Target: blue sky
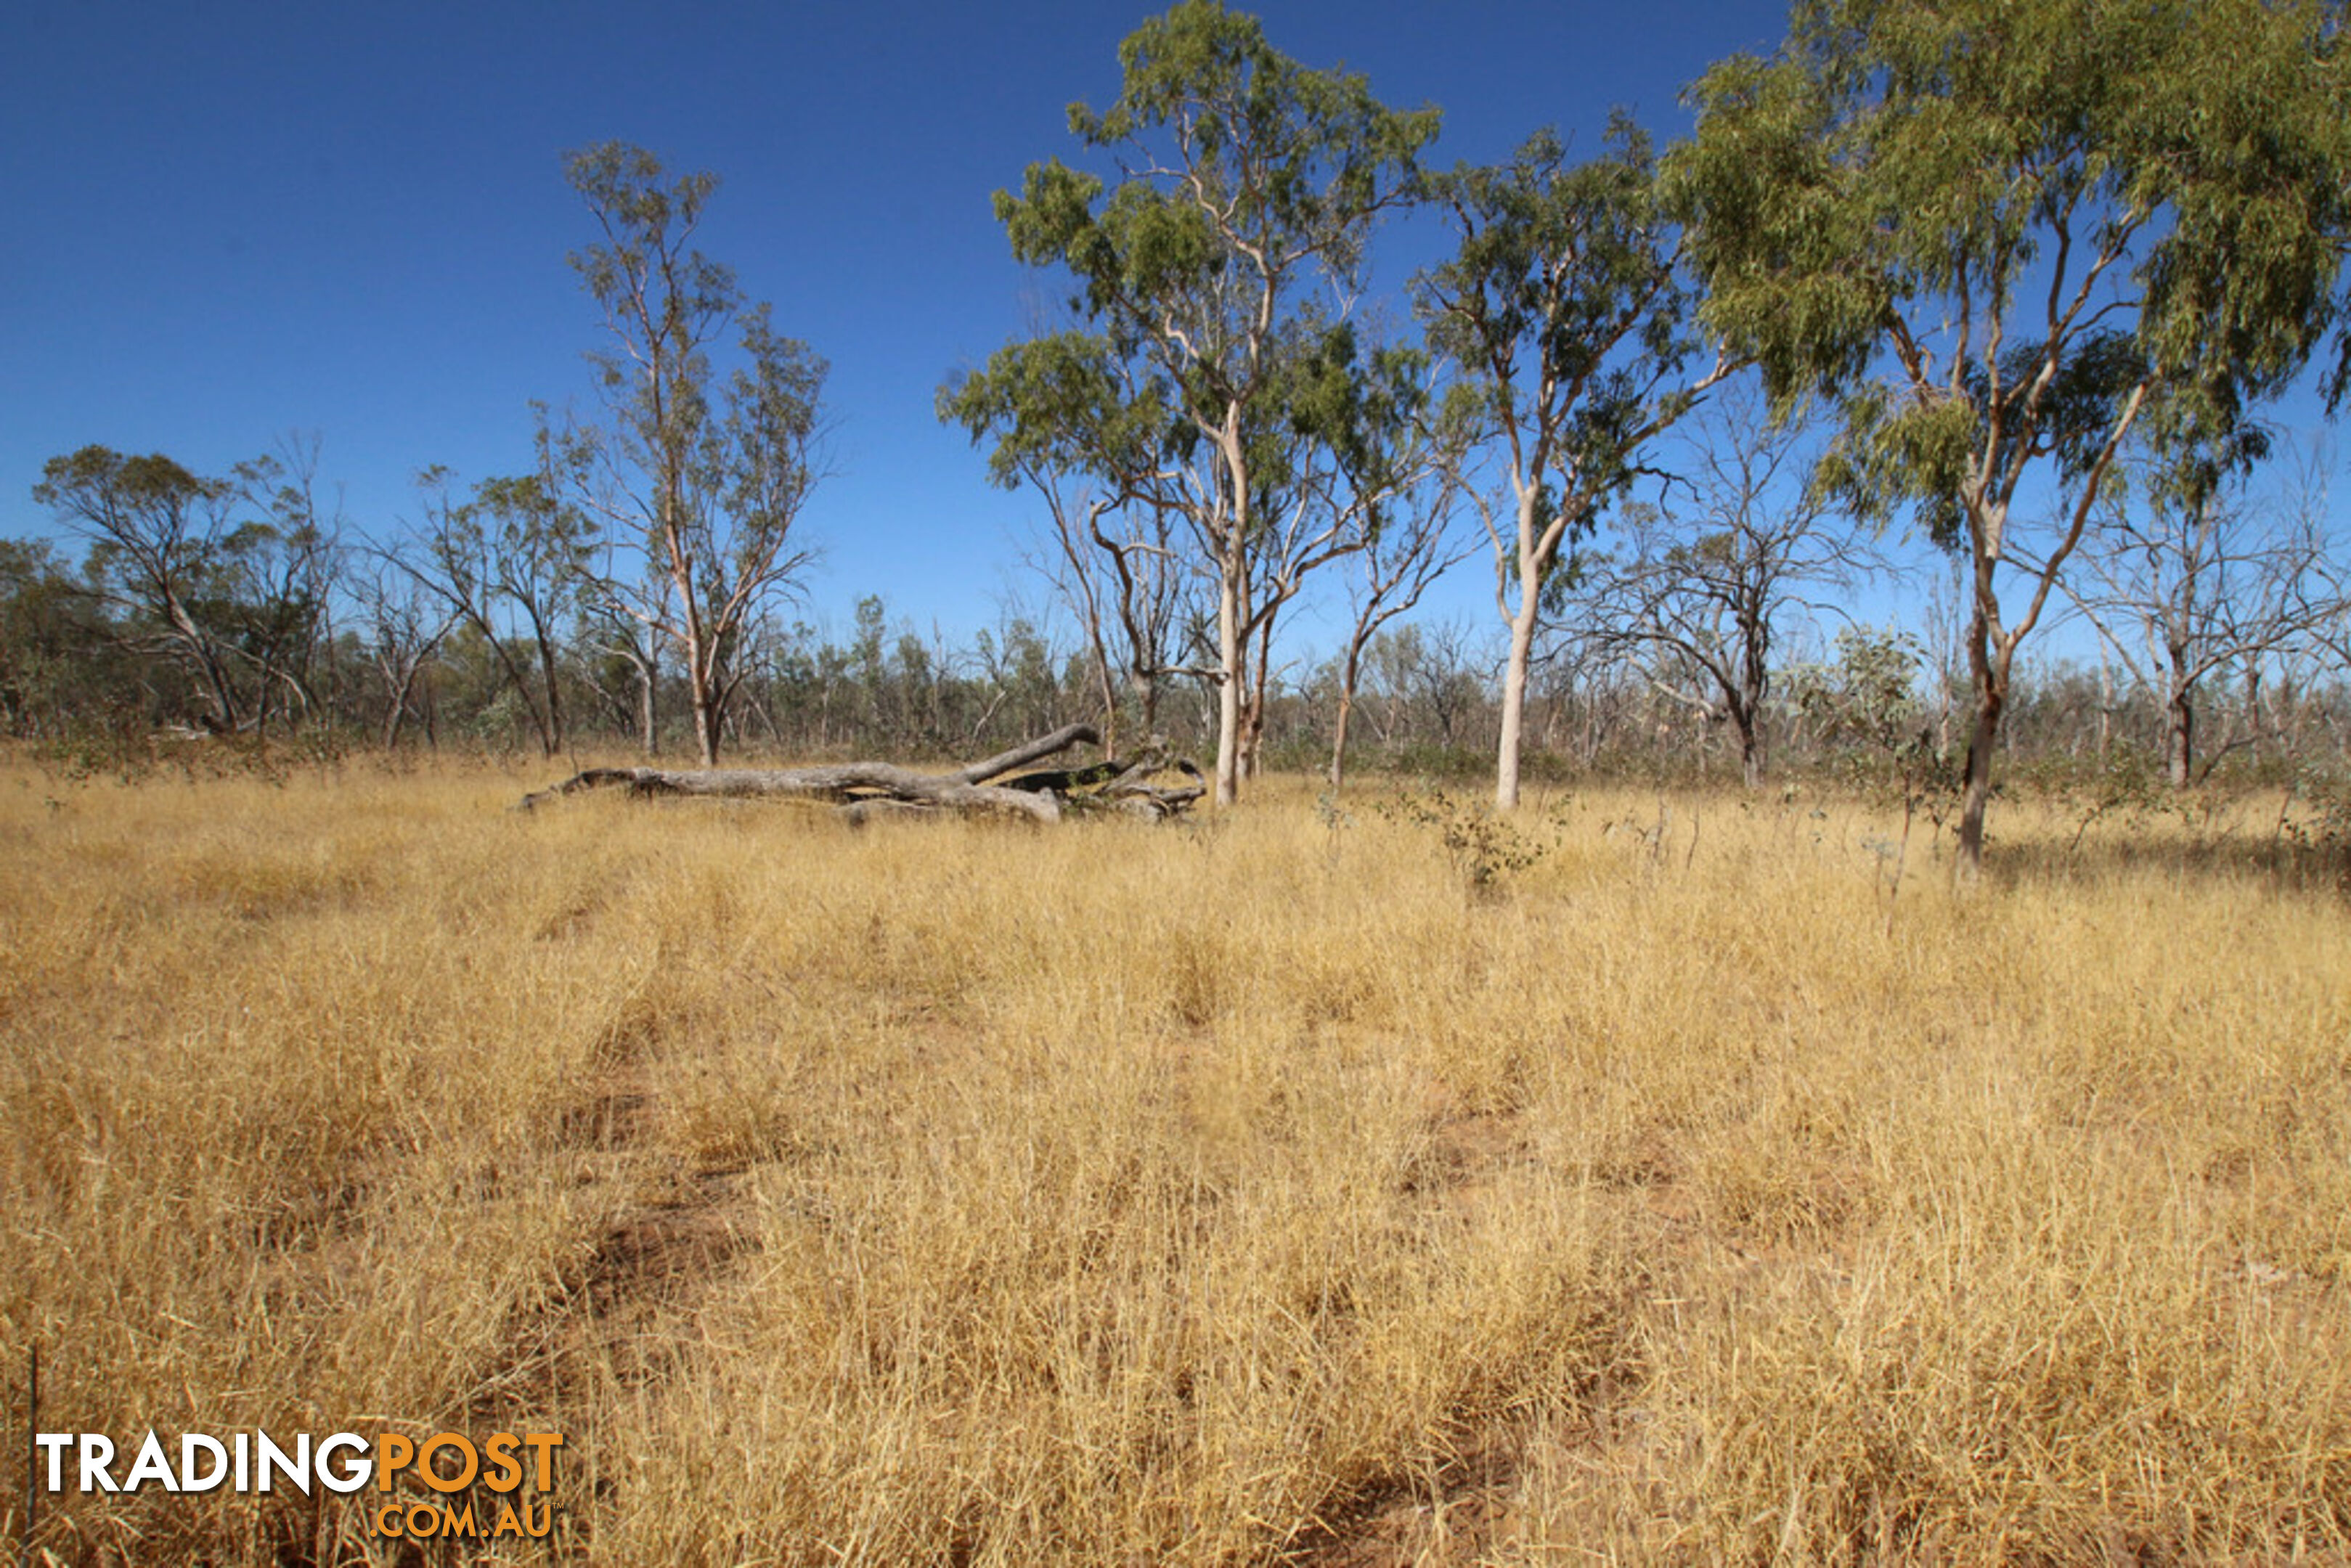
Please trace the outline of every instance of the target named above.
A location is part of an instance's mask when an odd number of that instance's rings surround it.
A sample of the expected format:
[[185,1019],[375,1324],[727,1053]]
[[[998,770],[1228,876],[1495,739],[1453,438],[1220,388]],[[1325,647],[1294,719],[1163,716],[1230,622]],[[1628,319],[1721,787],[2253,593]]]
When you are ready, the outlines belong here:
[[[437,462],[471,479],[528,466],[531,400],[587,404],[597,319],[565,257],[594,236],[560,170],[565,150],[616,137],[722,178],[700,238],[787,331],[828,356],[837,468],[804,516],[824,559],[810,584],[809,616],[845,626],[857,595],[887,589],[893,613],[959,637],[996,618],[1031,505],[987,486],[979,454],[932,415],[939,382],[1002,345],[1059,286],[1012,263],[988,201],[1035,160],[1078,157],[1065,108],[1116,96],[1118,42],[1157,6],[1065,3],[949,5],[487,3],[136,5],[86,0],[11,7],[0,56],[0,537],[51,531],[29,494],[45,460],[90,443],[168,455],[216,473],[297,432],[315,432],[350,524],[375,533],[416,512],[410,476]],[[1259,7],[1274,45],[1311,66],[1348,65],[1390,105],[1445,110],[1439,161],[1495,159],[1547,122],[1592,146],[1612,104],[1626,105],[1662,137],[1685,128],[1677,92],[1715,57],[1777,43],[1785,11],[1775,0],[1345,5],[1297,0]],[[1376,286],[1398,290],[1415,261],[1406,234],[1381,259]],[[1480,604],[1476,563],[1465,568],[1459,603]]]

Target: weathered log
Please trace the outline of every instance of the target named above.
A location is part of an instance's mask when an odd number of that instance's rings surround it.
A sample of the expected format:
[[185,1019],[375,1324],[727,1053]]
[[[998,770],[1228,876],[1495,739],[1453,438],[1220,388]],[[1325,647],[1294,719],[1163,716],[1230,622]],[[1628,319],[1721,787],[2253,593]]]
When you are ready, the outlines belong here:
[[1046,821],[1059,820],[1059,802],[1051,796],[965,783],[954,778],[925,775],[887,764],[862,762],[799,769],[668,770],[646,768],[588,769],[568,780],[524,798],[522,809],[531,809],[549,798],[600,788],[620,787],[637,796],[669,795],[727,798],[775,797],[812,799],[845,805],[867,799],[886,799],[963,810],[1000,810]]
[[[1158,747],[1134,761],[1107,760],[1084,768],[1029,773],[990,784],[988,780],[1081,743],[1100,744],[1097,733],[1086,725],[1073,725],[951,773],[936,776],[873,761],[785,769],[674,770],[646,768],[587,768],[568,780],[523,797],[517,809],[529,810],[552,798],[597,789],[620,788],[635,796],[671,795],[730,798],[797,798],[832,802],[851,823],[861,824],[877,816],[945,811],[1007,813],[1046,823],[1060,821],[1065,808],[1121,810],[1158,818],[1178,814],[1206,792],[1201,771],[1188,760],[1167,758]],[[1186,786],[1161,789],[1147,781],[1162,771],[1179,771],[1194,782]]]
[[[1103,787],[1094,798],[1112,802],[1128,811],[1162,820],[1183,812],[1207,793],[1207,779],[1199,768],[1188,759],[1153,755],[1127,767]],[[1193,782],[1184,787],[1169,788],[1153,786],[1148,780],[1155,774],[1167,771],[1180,772]]]
[[998,756],[972,765],[948,777],[967,784],[980,784],[1001,774],[1061,752],[1076,744],[1100,745],[1100,734],[1088,725],[1075,723]]
[[1049,790],[1064,793],[1089,786],[1107,783],[1121,775],[1121,765],[1106,761],[1081,768],[1042,771],[1022,774],[1001,780],[999,788],[1028,791]]

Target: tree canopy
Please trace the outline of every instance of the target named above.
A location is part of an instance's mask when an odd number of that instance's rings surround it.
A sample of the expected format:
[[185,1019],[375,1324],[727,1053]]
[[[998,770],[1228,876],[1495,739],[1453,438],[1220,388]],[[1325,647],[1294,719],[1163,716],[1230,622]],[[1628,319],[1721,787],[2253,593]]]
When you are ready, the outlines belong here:
[[[1776,407],[1815,394],[1838,400],[1844,429],[1822,474],[1840,498],[1869,515],[1911,514],[1970,565],[1977,717],[1960,834],[1964,864],[1979,861],[1991,759],[2016,647],[2037,623],[2065,560],[2078,547],[2123,442],[2142,420],[2157,432],[2225,429],[2300,372],[2335,319],[2350,148],[2335,6],[2309,0],[2068,0],[2024,7],[1992,0],[1802,0],[1780,55],[1725,60],[1698,83],[1698,133],[1667,161],[1676,201],[1689,216],[1708,328],[1760,366]],[[1998,573],[2022,561],[2029,591],[2022,612],[2003,612]]]
[[[801,517],[824,468],[828,365],[723,262],[701,248],[720,182],[621,141],[581,147],[560,163],[581,219],[569,265],[599,323],[579,415],[533,402],[536,450],[514,478],[428,472],[421,515],[344,527],[311,494],[315,450],[216,468],[92,444],[50,460],[34,496],[86,557],[0,545],[0,729],[54,737],[91,726],[167,744],[309,726],[568,748],[589,733],[630,731],[649,755],[689,733],[705,766],[725,745],[967,751],[1004,716],[1216,747],[1217,799],[1328,744],[1336,786],[1350,710],[1387,745],[1425,708],[1433,745],[1487,749],[1499,806],[1517,803],[1521,749],[1592,760],[1629,739],[1704,754],[1735,729],[1751,785],[1771,758],[1817,757],[1824,732],[1787,698],[1806,637],[1876,609],[1794,598],[1881,536],[1930,622],[1937,778],[1967,745],[1960,861],[1980,859],[1994,756],[2047,685],[2019,649],[2068,614],[2102,626],[2031,643],[2038,658],[2096,658],[2098,736],[2126,708],[2188,779],[2196,703],[2213,707],[2214,759],[2290,731],[2315,691],[2350,715],[2351,569],[2315,487],[2288,517],[2261,478],[2291,388],[2351,396],[2351,117],[2340,0],[1797,0],[1782,45],[1720,61],[1690,89],[1696,133],[1663,143],[1622,110],[1590,141],[1540,129],[1487,164],[1437,164],[1437,110],[1391,108],[1359,73],[1303,64],[1218,0],[1179,0],[1124,37],[1114,97],[1071,105],[1061,154],[1007,167],[992,212],[1045,299],[1020,335],[938,388],[934,410],[984,454],[987,480],[1042,503],[1033,566],[1078,631],[1017,596],[977,643],[892,621],[920,563],[911,552],[840,601],[859,606],[849,646],[790,615],[814,553]],[[1506,636],[1392,624],[1483,537]],[[1374,273],[1395,225],[1414,245],[1452,231],[1416,275]],[[2165,643],[2116,683],[2116,630],[2162,622]],[[1690,434],[1682,422],[1761,388],[1738,430]],[[1769,452],[1753,483],[1717,459]]]
[[[998,193],[995,209],[1020,261],[1066,269],[1078,287],[1067,303],[1084,336],[1052,333],[1001,351],[965,394],[957,416],[975,431],[1000,429],[998,466],[1048,449],[1101,476],[1113,491],[1184,517],[1216,589],[1219,721],[1217,800],[1234,800],[1262,713],[1263,645],[1275,614],[1307,570],[1349,548],[1348,525],[1363,517],[1330,505],[1332,465],[1361,478],[1364,460],[1387,445],[1366,423],[1397,413],[1399,362],[1363,346],[1328,298],[1347,299],[1360,280],[1372,219],[1413,191],[1418,154],[1438,128],[1436,110],[1394,111],[1377,102],[1360,75],[1308,69],[1272,48],[1257,19],[1207,0],[1189,0],[1140,26],[1121,47],[1122,93],[1106,110],[1073,105],[1070,127],[1086,149],[1114,153],[1124,173],[1114,186],[1054,159],[1029,166],[1019,193]],[[1252,637],[1259,649],[1254,685],[1249,664]]]

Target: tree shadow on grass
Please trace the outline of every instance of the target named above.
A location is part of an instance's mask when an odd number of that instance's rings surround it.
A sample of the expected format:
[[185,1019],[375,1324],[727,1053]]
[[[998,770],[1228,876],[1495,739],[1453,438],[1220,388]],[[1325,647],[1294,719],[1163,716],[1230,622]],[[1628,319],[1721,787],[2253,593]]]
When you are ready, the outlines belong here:
[[2279,831],[2264,834],[2228,833],[2187,837],[2115,827],[2078,840],[2064,835],[1993,841],[1987,846],[1984,867],[1987,881],[1997,887],[2035,883],[2081,886],[2121,877],[2145,878],[2150,875],[2189,885],[2200,883],[2263,883],[2283,893],[2331,894],[2351,900],[2351,841]]

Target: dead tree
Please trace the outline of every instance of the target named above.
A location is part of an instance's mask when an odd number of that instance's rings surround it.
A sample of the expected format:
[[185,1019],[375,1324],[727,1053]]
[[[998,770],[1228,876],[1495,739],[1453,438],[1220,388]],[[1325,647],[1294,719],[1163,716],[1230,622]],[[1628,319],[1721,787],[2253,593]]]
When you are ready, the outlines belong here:
[[[1190,760],[1170,757],[1155,741],[1132,761],[1105,760],[1085,768],[1014,773],[1080,743],[1100,745],[1098,732],[1079,723],[949,774],[926,774],[875,761],[784,769],[728,769],[591,768],[521,800],[517,809],[529,810],[552,798],[601,788],[624,788],[632,796],[680,795],[706,797],[802,799],[832,804],[854,825],[885,815],[924,816],[947,812],[1010,814],[1043,822],[1059,821],[1066,811],[1116,810],[1160,821],[1180,814],[1205,793],[1205,777]],[[1188,782],[1165,786],[1153,780],[1167,772],[1182,776]]]

